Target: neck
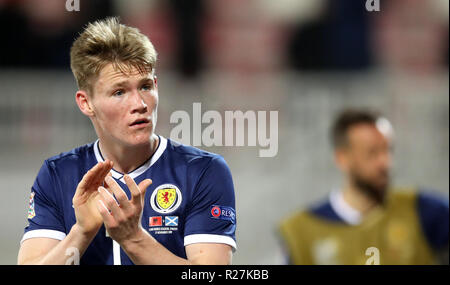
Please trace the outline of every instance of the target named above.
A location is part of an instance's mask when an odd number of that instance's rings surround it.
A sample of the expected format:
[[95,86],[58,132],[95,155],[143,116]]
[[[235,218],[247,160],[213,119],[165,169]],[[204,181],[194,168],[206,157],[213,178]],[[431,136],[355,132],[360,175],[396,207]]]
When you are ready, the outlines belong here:
[[106,161],[106,159],[112,160],[114,164],[113,168],[117,171],[125,174],[130,172],[136,169],[147,161],[153,154],[156,150],[158,146],[159,142],[159,137],[155,135],[152,135],[149,140],[148,144],[145,144],[137,146],[130,146],[118,145],[113,143],[109,143],[105,140],[99,139],[99,147],[103,157]]
[[347,183],[347,185],[344,189],[343,193],[342,193],[344,201],[350,206],[361,213],[362,216],[366,216],[372,209],[376,207],[377,204],[376,201],[367,195],[360,189],[356,186],[351,183]]

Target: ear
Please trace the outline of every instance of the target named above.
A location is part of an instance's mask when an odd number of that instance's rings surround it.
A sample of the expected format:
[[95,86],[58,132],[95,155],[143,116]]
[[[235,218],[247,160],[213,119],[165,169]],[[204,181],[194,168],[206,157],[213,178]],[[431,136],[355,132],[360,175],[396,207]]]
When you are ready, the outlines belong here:
[[347,173],[347,172],[349,168],[349,154],[347,149],[341,148],[336,148],[334,152],[334,156],[335,162],[337,166],[342,172]]
[[86,91],[82,90],[78,90],[76,93],[75,97],[76,101],[77,104],[82,113],[87,116],[90,117],[94,116],[95,112],[94,111],[91,103],[91,99],[88,95]]

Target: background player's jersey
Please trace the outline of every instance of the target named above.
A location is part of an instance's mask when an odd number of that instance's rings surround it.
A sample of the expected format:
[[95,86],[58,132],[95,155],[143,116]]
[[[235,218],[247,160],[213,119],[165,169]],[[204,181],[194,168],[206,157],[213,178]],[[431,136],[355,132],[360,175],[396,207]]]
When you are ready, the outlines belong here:
[[379,264],[432,264],[437,262],[435,252],[448,250],[449,234],[449,208],[447,203],[428,194],[412,191],[398,191],[391,189],[386,199],[385,206],[372,211],[362,220],[359,214],[345,203],[340,192],[332,192],[329,200],[305,211],[296,214],[281,222],[280,233],[291,263],[296,264],[362,264],[379,262]]
[[[129,174],[138,184],[143,180],[149,178],[154,182],[147,188],[142,218],[142,226],[159,242],[178,257],[186,258],[185,245],[205,242],[229,244],[235,251],[236,246],[235,237],[236,221],[234,188],[230,171],[225,161],[221,156],[177,143],[159,135],[159,145],[151,159]],[[22,241],[36,237],[44,237],[62,240],[70,231],[76,220],[72,202],[77,186],[86,172],[99,162],[104,161],[97,141],[46,160],[39,172],[32,188],[28,213],[28,223]],[[133,264],[130,259],[114,240],[108,237],[103,225],[82,257],[79,264]],[[111,169],[111,174],[130,198],[130,192],[121,173]]]

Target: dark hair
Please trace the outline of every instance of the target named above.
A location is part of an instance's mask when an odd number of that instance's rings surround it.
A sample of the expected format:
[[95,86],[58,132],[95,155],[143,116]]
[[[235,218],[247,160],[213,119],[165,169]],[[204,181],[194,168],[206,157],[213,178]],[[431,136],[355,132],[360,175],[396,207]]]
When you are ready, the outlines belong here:
[[379,113],[372,110],[366,109],[346,109],[338,114],[332,126],[331,131],[331,141],[334,148],[344,147],[348,145],[348,130],[352,127],[358,124],[371,124],[375,125],[380,115]]

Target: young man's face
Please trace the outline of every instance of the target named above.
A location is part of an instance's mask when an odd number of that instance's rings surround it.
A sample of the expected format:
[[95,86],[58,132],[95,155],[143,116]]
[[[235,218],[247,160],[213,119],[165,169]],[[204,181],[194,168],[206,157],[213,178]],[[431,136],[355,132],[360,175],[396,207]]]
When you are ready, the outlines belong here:
[[140,74],[136,68],[125,74],[120,71],[115,69],[112,64],[108,64],[101,71],[98,78],[93,87],[93,94],[90,96],[92,108],[94,113],[91,117],[99,137],[111,143],[127,146],[133,146],[149,143],[150,138],[154,131],[157,119],[158,93],[156,82],[156,76],[151,72],[144,74]]

